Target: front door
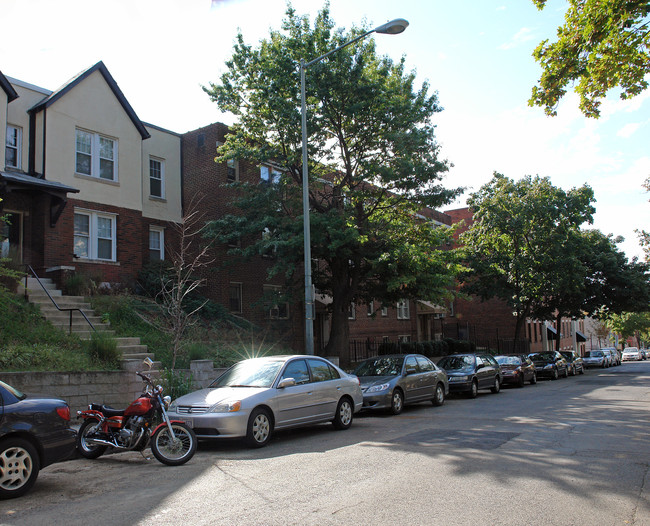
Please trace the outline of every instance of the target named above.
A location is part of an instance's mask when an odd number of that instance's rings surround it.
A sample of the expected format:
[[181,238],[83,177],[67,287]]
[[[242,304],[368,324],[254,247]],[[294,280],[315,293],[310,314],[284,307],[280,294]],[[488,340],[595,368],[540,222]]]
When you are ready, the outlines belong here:
[[22,214],[15,212],[6,212],[2,214],[2,220],[0,220],[0,257],[5,258],[10,257],[18,262],[22,262],[23,255],[22,252]]

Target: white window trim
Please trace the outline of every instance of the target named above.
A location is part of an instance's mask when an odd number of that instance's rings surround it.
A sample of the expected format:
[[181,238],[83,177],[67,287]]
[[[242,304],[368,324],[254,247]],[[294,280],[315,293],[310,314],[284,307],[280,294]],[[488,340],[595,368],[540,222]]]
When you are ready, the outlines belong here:
[[[92,177],[101,181],[119,183],[118,154],[118,139],[104,135],[81,128],[75,128],[75,155],[74,164],[75,174],[84,177]],[[83,132],[92,135],[91,148],[91,175],[76,171],[77,165],[77,132]],[[105,139],[113,142],[113,179],[100,178],[100,139]],[[80,152],[86,155],[86,152]]]
[[155,249],[151,247],[151,236],[149,239],[149,251],[156,250],[159,250],[160,254],[160,261],[164,261],[165,257],[164,248],[164,231],[165,231],[164,227],[154,226],[150,226],[150,233],[155,232],[159,233],[160,246],[159,249]]
[[[236,159],[228,159],[226,162],[226,181],[229,182],[238,182],[240,178],[239,175],[239,161]],[[228,170],[231,168],[230,163],[234,164],[235,175],[234,179],[231,179],[228,174]]]
[[[150,156],[149,159],[149,194],[151,198],[158,199],[166,199],[165,186],[165,160],[161,158]],[[151,165],[152,161],[160,163],[160,185],[161,189],[160,191],[161,195],[155,195],[151,193],[151,180],[156,178],[152,178]]]
[[[281,175],[280,171],[272,166],[268,165],[260,165],[260,181],[266,183],[275,184],[279,183]],[[265,172],[267,174],[265,179],[264,176]]]
[[397,319],[402,320],[406,320],[410,319],[410,305],[408,300],[401,300],[397,305]]
[[[116,256],[117,220],[117,215],[108,213],[84,209],[79,209],[75,208],[74,214],[84,215],[89,217],[89,227],[88,256],[74,256],[84,260],[106,261],[117,262]],[[98,258],[98,218],[105,218],[111,220],[111,229],[112,235],[111,242],[111,249],[112,259]],[[73,229],[73,237],[75,235]]]
[[354,302],[351,302],[350,307],[348,314],[348,319],[351,320],[356,320],[356,306]]
[[[6,142],[5,149],[9,148],[16,150],[16,165],[9,165],[5,156],[5,162],[7,167],[11,168],[20,169],[22,165],[22,128],[14,125],[8,124],[6,128]],[[15,130],[16,140],[16,145],[10,144],[8,142],[10,130]]]

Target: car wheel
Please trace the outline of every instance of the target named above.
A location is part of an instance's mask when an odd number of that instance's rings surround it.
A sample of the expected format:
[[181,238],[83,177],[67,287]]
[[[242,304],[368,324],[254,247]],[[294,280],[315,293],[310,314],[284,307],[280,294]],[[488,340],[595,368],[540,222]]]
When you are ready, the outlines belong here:
[[537,377],[536,372],[534,372],[530,381],[531,386],[532,385],[535,385],[537,382]]
[[551,380],[557,380],[559,377],[559,373],[557,369],[558,368],[554,368],[552,372],[552,375]]
[[404,400],[402,391],[398,388],[395,388],[392,394],[391,401],[391,405],[390,410],[393,415],[397,415],[401,413],[403,409],[404,405]]
[[492,386],[491,391],[494,394],[496,394],[500,392],[500,380],[498,376],[497,377],[495,377],[493,388]]
[[263,408],[256,408],[251,414],[248,421],[247,432],[245,441],[248,446],[254,448],[260,448],[266,446],[270,439],[272,434],[272,422],[270,414],[268,410]]
[[339,402],[337,407],[335,416],[332,422],[335,428],[339,430],[343,430],[347,429],[351,426],[353,419],[354,410],[353,405],[351,401],[348,397],[343,397]]
[[525,377],[523,373],[522,373],[517,383],[517,385],[519,388],[523,388],[525,384]]
[[585,374],[584,366],[583,365],[580,369],[580,373],[578,374]]
[[441,406],[444,404],[445,400],[445,391],[444,387],[442,383],[438,383],[435,390],[435,395],[433,399],[432,400],[432,404],[435,406]]
[[470,390],[468,392],[468,397],[473,399],[477,397],[478,393],[478,384],[476,380],[473,380],[471,386]]
[[35,483],[39,473],[40,465],[38,454],[35,448],[29,441],[19,438],[10,438],[0,442],[0,499],[7,499],[21,496],[29,490]]
[[564,378],[568,378],[569,374],[568,368],[565,368],[564,371],[563,376]]
[[572,376],[576,376],[577,373],[576,372],[575,366],[571,368],[570,375]]

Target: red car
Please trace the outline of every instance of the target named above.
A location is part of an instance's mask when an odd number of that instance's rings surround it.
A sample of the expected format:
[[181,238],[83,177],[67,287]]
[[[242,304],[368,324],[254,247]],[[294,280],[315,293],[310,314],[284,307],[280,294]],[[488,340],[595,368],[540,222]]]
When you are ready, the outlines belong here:
[[525,355],[501,355],[494,357],[501,366],[502,374],[502,380],[503,384],[511,384],[519,387],[523,387],[527,381],[533,384],[537,384],[537,376],[535,366],[531,360]]

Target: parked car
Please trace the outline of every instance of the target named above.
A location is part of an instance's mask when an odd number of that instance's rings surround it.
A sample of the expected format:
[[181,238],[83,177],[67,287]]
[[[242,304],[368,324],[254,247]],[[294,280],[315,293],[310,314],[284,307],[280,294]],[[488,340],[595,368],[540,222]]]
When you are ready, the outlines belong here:
[[346,429],[351,426],[354,413],[360,410],[363,404],[363,397],[358,378],[348,374],[327,360],[313,356],[292,355],[255,358],[239,362],[227,370],[208,387],[180,397],[171,403],[169,412],[170,418],[183,421],[192,427],[197,437],[214,439],[243,438],[249,447],[263,447],[268,443],[274,431],[284,429],[330,421],[336,429]]
[[528,356],[524,355],[501,355],[494,357],[501,367],[503,384],[513,384],[519,387],[523,387],[527,381],[533,384],[537,384],[537,376],[535,366]]
[[622,357],[622,361],[639,361],[643,360],[642,354],[637,347],[628,347],[623,350]]
[[560,351],[560,354],[564,357],[567,362],[569,369],[569,374],[574,376],[578,374],[584,374],[584,363],[583,358],[574,351]]
[[606,364],[605,367],[612,367],[614,364],[614,359],[612,354],[610,350],[608,349],[601,349],[605,357]]
[[592,350],[590,351],[586,351],[583,359],[583,363],[586,368],[597,367],[605,368],[607,365],[607,360],[605,355],[602,350]]
[[617,366],[621,364],[621,354],[617,349],[613,348],[606,348],[607,351],[609,351],[612,357],[612,364],[613,366]]
[[533,362],[535,366],[538,378],[543,377],[547,377],[552,380],[556,380],[561,376],[568,377],[569,369],[566,359],[557,351],[546,351],[544,352],[533,353],[528,356]]
[[446,371],[448,376],[450,392],[466,392],[470,398],[476,398],[479,389],[489,389],[495,394],[500,391],[502,380],[502,375],[501,368],[497,361],[492,356],[484,354],[459,354],[445,357],[439,360],[437,365]]
[[388,409],[395,415],[401,413],[405,404],[430,400],[436,406],[442,405],[449,390],[447,374],[426,357],[416,354],[380,356],[363,361],[351,372],[359,378],[363,395],[363,409]]
[[52,464],[66,460],[75,454],[75,431],[70,426],[70,409],[66,402],[57,398],[39,395],[27,395],[0,380],[0,499],[19,497],[27,492],[35,483],[40,470]]

